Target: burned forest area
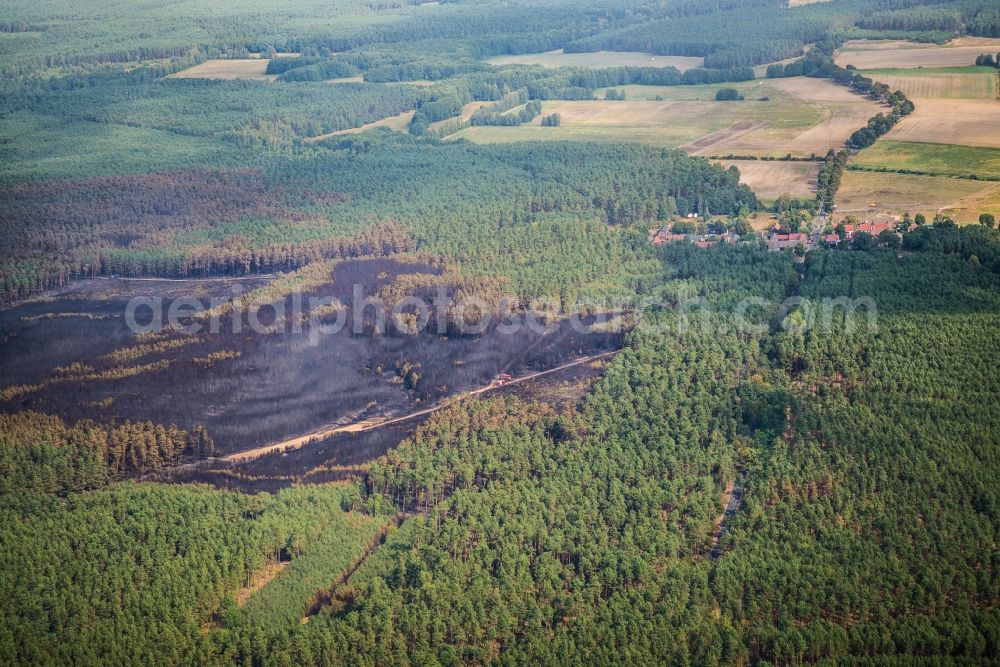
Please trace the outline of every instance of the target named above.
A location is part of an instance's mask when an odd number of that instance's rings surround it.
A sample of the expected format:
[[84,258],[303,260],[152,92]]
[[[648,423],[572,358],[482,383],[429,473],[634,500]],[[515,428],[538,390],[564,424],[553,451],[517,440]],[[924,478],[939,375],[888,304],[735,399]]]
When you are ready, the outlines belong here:
[[[422,332],[401,331],[388,312],[384,334],[377,331],[378,308],[366,301],[401,277],[439,276],[442,269],[419,261],[400,262],[385,258],[342,261],[333,266],[327,282],[239,316],[221,318],[218,333],[133,334],[125,323],[128,302],[140,298],[133,320],[143,329],[152,323],[154,304],[165,322],[171,309],[187,314],[198,307],[177,308],[174,302],[224,303],[268,284],[268,278],[191,280],[181,282],[94,278],[0,313],[0,331],[5,342],[0,359],[0,371],[6,382],[0,393],[13,394],[0,407],[10,412],[27,410],[57,415],[71,422],[86,419],[109,422],[144,420],[191,429],[203,425],[215,443],[215,455],[222,456],[291,438],[328,426],[401,417],[461,393],[489,386],[499,375],[513,377],[552,368],[568,361],[612,350],[621,344],[621,335],[571,326],[566,319],[516,327],[516,334],[498,333],[499,326],[517,324],[517,319],[493,320],[485,330],[474,320],[476,333],[457,332],[453,321],[439,334],[436,311]],[[339,464],[363,465],[403,439],[406,429],[395,428],[378,434],[359,434],[349,442],[321,442],[307,449],[339,451]],[[312,318],[310,299],[343,303],[343,309]],[[315,333],[309,324],[331,327],[337,317],[346,323],[337,333]],[[293,298],[301,300],[300,326],[292,327]],[[355,300],[364,312],[355,319]],[[180,319],[183,325],[193,324],[194,318]],[[276,467],[300,467],[290,461]],[[278,322],[278,313],[290,314]]]
[[725,667],[976,667],[1000,661],[1000,136],[1000,14],[996,0],[280,0],[196,0],[156,3],[0,0],[0,666],[478,667],[647,665]]

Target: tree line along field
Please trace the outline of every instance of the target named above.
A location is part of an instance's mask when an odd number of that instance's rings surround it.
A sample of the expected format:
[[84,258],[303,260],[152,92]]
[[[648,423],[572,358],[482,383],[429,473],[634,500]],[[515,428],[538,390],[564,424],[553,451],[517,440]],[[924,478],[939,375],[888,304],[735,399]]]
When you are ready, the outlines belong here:
[[720,86],[625,86],[620,88],[626,95],[625,101],[568,101],[543,103],[542,115],[558,113],[562,119],[559,127],[543,127],[539,118],[531,124],[515,127],[475,127],[464,130],[453,136],[479,142],[535,141],[548,139],[613,142],[625,141],[684,147],[695,154],[718,156],[735,155],[771,156],[824,154],[830,148],[838,149],[850,134],[880,110],[880,106],[826,80],[787,79],[728,84],[747,99],[739,102],[718,102],[713,99]]
[[704,66],[704,58],[685,56],[657,56],[646,53],[607,51],[601,51],[590,53],[565,53],[562,49],[544,53],[501,56],[488,59],[487,62],[494,65],[539,65],[545,67],[581,67],[604,68],[627,66],[656,67],[674,67],[683,72],[687,70]]

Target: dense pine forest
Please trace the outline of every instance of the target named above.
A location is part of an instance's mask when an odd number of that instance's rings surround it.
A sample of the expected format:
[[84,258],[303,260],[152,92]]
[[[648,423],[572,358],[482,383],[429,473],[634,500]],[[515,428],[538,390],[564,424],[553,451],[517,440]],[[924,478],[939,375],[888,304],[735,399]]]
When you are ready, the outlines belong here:
[[[15,665],[835,665],[992,665],[1000,655],[1000,422],[995,405],[1000,394],[1000,236],[991,213],[969,227],[919,215],[873,237],[831,222],[851,160],[913,114],[920,102],[834,59],[848,39],[908,39],[927,43],[1000,36],[1000,13],[990,0],[579,0],[195,1],[177,4],[0,0],[0,640],[0,663]],[[744,92],[787,79],[826,86],[872,108],[828,150],[751,159],[816,169],[809,194],[764,199],[743,183],[738,168],[653,142],[579,139],[566,131],[576,103],[603,104],[609,117],[626,113],[625,102],[669,106],[676,91],[697,91],[688,102],[740,109],[769,100]],[[463,331],[457,305],[445,304],[438,332],[407,310],[381,330],[346,302],[356,294],[395,306],[439,294],[478,301],[480,312],[522,323],[541,314],[544,332]],[[211,305],[160,331],[137,333],[124,325],[127,302],[156,295],[153,317],[186,301]],[[241,327],[263,317],[278,331],[184,333],[184,326],[235,313]],[[761,229],[795,230],[816,239],[809,252],[768,252]],[[464,132],[551,131],[523,141],[475,143]],[[317,344],[310,336],[357,311],[359,326]],[[289,316],[301,295],[327,300]],[[524,54],[550,64],[508,64]],[[725,121],[710,136],[742,127]],[[588,328],[571,330],[581,310]]]
[[[664,295],[703,294],[712,326],[682,327],[683,307],[659,309],[634,333],[582,407],[558,409],[507,399],[457,405],[436,416],[351,486],[247,498],[159,485],[112,484],[90,494],[65,496],[44,485],[4,495],[4,552],[6,597],[23,601],[3,623],[7,658],[14,662],[92,661],[156,655],[156,661],[270,661],[381,664],[548,662],[556,657],[601,665],[627,654],[632,661],[728,664],[759,660],[788,664],[851,656],[987,658],[1000,646],[995,543],[998,535],[994,401],[1000,379],[992,359],[1000,286],[996,271],[945,248],[956,232],[945,226],[924,229],[911,254],[901,257],[889,251],[835,251],[811,254],[801,274],[789,256],[746,249],[666,247],[659,259],[669,277],[657,290]],[[287,602],[256,596],[254,606],[238,607],[231,598],[260,563],[291,556],[291,568],[315,558],[356,560],[381,524],[392,528],[357,572],[316,604],[311,587],[285,583]],[[796,331],[804,311],[756,313],[757,332],[719,333],[732,305],[745,298],[832,297],[868,294],[879,304],[877,326],[831,311],[828,331]],[[120,586],[121,578],[143,581],[147,597],[121,598],[115,624],[88,624],[91,641],[49,642],[37,633],[42,626],[69,632]],[[738,477],[746,487],[745,505],[724,538],[718,563],[707,557],[724,487]],[[987,256],[1000,239],[994,232],[963,237],[962,246]],[[330,556],[319,531],[333,519],[341,528],[341,556]],[[104,563],[110,525],[115,525],[116,558],[129,555],[127,567]],[[60,582],[88,581],[84,598],[65,599]],[[28,563],[73,563],[77,573],[21,568]],[[66,446],[38,434],[36,460]],[[167,528],[177,533],[165,554],[149,541]],[[197,527],[185,518],[197,515],[218,526]],[[281,621],[280,605],[300,610]],[[167,614],[160,595],[176,601]],[[172,654],[157,652],[168,636]]]

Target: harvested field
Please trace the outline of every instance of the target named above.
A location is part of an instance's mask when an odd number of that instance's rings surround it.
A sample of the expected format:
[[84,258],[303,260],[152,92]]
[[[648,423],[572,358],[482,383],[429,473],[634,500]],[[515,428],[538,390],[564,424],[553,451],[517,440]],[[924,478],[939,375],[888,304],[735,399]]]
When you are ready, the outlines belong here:
[[995,99],[997,95],[997,69],[985,67],[956,67],[954,68],[926,68],[866,70],[863,74],[887,85],[894,90],[902,90],[909,98],[917,100],[932,98],[955,99]]
[[547,68],[566,67],[570,66],[577,67],[604,68],[626,66],[661,67],[672,66],[683,72],[690,69],[702,67],[705,59],[698,57],[674,56],[657,56],[645,53],[600,51],[591,53],[565,53],[561,50],[542,53],[494,57],[485,61],[494,65],[540,65]]
[[325,140],[337,136],[356,134],[369,130],[381,127],[386,127],[395,131],[405,131],[409,124],[415,112],[413,111],[408,111],[400,114],[364,125],[360,127],[337,131],[310,138],[306,140],[311,143]]
[[710,153],[710,149],[714,146],[728,142],[752,130],[763,127],[765,123],[756,123],[748,121],[740,121],[725,129],[715,132],[681,147],[691,154]]
[[981,178],[1000,178],[1000,149],[992,148],[917,142],[892,141],[883,139],[851,158],[850,165],[871,169],[882,169],[892,171],[909,171],[940,176],[968,176],[975,175]]
[[830,148],[840,148],[848,136],[883,107],[828,81],[802,78],[732,84],[747,100],[738,102],[715,102],[714,97],[720,86],[625,86],[626,101],[551,101],[543,104],[543,114],[559,113],[562,117],[561,127],[541,127],[539,118],[531,124],[515,127],[475,127],[460,132],[456,136],[482,143],[535,140],[566,140],[646,143],[673,147],[686,146],[694,154],[715,156],[740,155],[771,156],[823,154]]
[[977,224],[980,213],[991,213],[1000,220],[1000,183],[993,183],[988,186],[967,196],[956,199],[941,207],[941,212],[948,215],[961,224]]
[[721,160],[721,164],[726,167],[735,166],[740,172],[740,181],[750,187],[761,199],[770,200],[786,194],[795,197],[808,197],[815,194],[816,181],[819,168],[819,162],[767,161],[743,160]]
[[970,222],[978,219],[979,213],[992,210],[988,208],[982,208],[991,195],[1000,197],[1000,183],[918,175],[851,172],[844,172],[841,187],[837,196],[838,214],[861,216],[873,213],[901,214],[908,211],[912,214],[922,213],[929,218],[939,212],[962,210],[959,222]]
[[837,53],[836,63],[841,66],[852,65],[861,70],[887,68],[941,67],[959,67],[972,65],[979,54],[1000,52],[1000,39],[966,37],[952,41],[944,45],[930,45],[900,40],[854,40],[846,42]]
[[208,60],[200,64],[182,71],[172,74],[167,78],[188,79],[241,80],[275,80],[278,76],[265,74],[269,59],[256,58],[254,59],[230,59]]
[[888,141],[923,142],[996,148],[1000,148],[1000,132],[997,127],[1000,120],[1000,100],[950,100],[928,99],[921,100],[913,114],[903,119],[884,137]]

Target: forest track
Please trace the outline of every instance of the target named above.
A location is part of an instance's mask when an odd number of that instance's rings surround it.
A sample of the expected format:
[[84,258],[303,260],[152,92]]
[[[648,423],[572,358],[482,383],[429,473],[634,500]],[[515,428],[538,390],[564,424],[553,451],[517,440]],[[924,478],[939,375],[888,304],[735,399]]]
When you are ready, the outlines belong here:
[[301,620],[301,624],[307,623],[311,617],[317,615],[326,606],[331,604],[349,583],[351,578],[376,551],[387,542],[392,532],[400,528],[406,519],[410,518],[411,514],[399,512],[388,522],[382,526],[363,551],[348,567],[329,588],[316,592],[313,599],[307,607],[305,614]]
[[616,350],[585,357],[547,370],[531,373],[508,381],[502,385],[494,384],[454,395],[434,406],[401,416],[383,420],[369,419],[345,425],[330,425],[304,435],[298,436],[275,443],[213,459],[206,459],[231,463],[245,463],[273,453],[296,450],[318,441],[343,433],[363,433],[432,414],[458,401],[486,394],[501,388],[530,381],[551,374],[611,356],[617,352]]
[[170,278],[148,277],[94,277],[98,280],[140,282],[172,282],[189,283],[220,282],[256,280],[276,278],[275,274],[252,274],[241,276],[223,276],[192,278]]
[[718,561],[721,555],[720,542],[726,531],[729,522],[738,510],[743,497],[744,489],[741,479],[737,478],[736,480],[730,482],[725,495],[725,508],[717,521],[718,528],[713,535],[711,548],[709,556],[713,563]]

